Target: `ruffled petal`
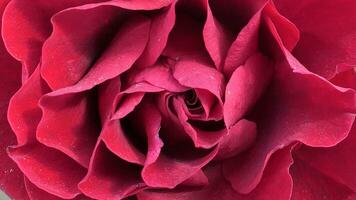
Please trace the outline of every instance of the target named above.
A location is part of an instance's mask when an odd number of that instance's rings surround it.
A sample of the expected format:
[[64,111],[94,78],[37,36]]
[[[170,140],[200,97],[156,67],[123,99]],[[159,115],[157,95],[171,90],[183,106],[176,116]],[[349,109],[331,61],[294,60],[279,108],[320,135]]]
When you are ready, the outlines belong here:
[[54,195],[64,198],[73,198],[80,194],[77,185],[82,178],[85,176],[86,170],[75,162],[58,151],[47,147],[38,143],[33,144],[9,148],[9,156],[16,162],[18,166],[28,179],[38,187]]
[[293,55],[311,71],[327,78],[331,78],[337,66],[346,64],[356,66],[356,25],[354,22],[356,15],[355,11],[356,7],[356,2],[352,0],[345,0],[336,2],[332,0],[314,0],[290,1],[276,0],[275,4],[282,14],[294,23],[300,31],[301,35],[300,40],[293,52]]
[[97,199],[115,200],[124,198],[135,193],[140,190],[144,188],[145,186],[140,177],[140,166],[133,164],[127,163],[126,161],[122,160],[108,150],[104,144],[99,142],[97,147],[91,160],[89,170],[85,178],[79,183],[79,187],[82,192],[86,195],[92,198]]

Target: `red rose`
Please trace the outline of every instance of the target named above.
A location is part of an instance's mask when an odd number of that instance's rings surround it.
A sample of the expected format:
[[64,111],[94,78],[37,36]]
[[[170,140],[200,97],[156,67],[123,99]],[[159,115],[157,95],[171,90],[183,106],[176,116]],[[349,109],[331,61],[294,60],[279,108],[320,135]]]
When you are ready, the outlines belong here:
[[302,0],[296,1],[268,0],[130,0],[71,0],[51,1],[2,0],[0,6],[2,15],[1,74],[1,172],[0,186],[12,199],[70,199],[207,200],[285,200],[356,199],[356,160],[354,154],[356,150],[356,125],[353,126],[356,112],[356,74],[353,68],[356,64],[356,1]]

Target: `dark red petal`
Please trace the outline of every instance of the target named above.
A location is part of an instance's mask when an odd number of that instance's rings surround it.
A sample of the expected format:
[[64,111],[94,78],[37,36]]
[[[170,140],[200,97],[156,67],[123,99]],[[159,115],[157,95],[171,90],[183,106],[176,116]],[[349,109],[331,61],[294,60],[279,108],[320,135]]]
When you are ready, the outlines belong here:
[[51,23],[50,19],[53,14],[69,7],[80,5],[84,3],[89,3],[101,0],[69,0],[58,2],[49,2],[45,0],[38,0],[34,2],[30,2],[18,0],[13,0],[8,6],[4,14],[3,32],[3,37],[7,48],[11,55],[23,62],[23,78],[25,80],[32,74],[40,60],[43,43],[51,33]]
[[356,152],[356,123],[346,139],[335,146],[327,149],[323,148],[313,148],[304,146],[295,152],[299,159],[314,169],[317,170],[326,176],[339,184],[342,184],[356,192],[356,177],[353,175],[356,170],[356,159],[353,152]]
[[38,143],[33,143],[35,144],[10,148],[9,153],[10,157],[16,162],[18,166],[28,179],[37,186],[45,191],[63,198],[73,198],[81,193],[76,186],[85,174],[85,169],[83,168],[75,162],[56,150],[44,146]]
[[229,78],[236,68],[243,64],[247,59],[249,57],[254,54],[257,50],[258,46],[258,39],[259,29],[261,21],[261,11],[259,11],[251,18],[246,26],[239,33],[237,37],[230,47],[227,54],[224,65],[223,71]]
[[49,92],[49,89],[45,82],[41,79],[40,74],[39,67],[31,76],[22,86],[11,99],[9,104],[8,117],[9,122],[12,128],[16,135],[18,144],[21,145],[31,142],[35,140],[35,135],[38,124],[41,118],[41,111],[37,104],[39,100],[45,93]]
[[173,76],[170,68],[166,66],[162,63],[158,62],[154,66],[150,67],[148,67],[137,72],[129,75],[130,76],[129,81],[128,81],[130,85],[135,83],[146,82],[151,84],[154,86],[166,89],[167,90],[173,92],[182,92],[186,90],[187,90],[187,88],[179,84],[178,82]]
[[200,148],[210,148],[217,144],[220,140],[226,133],[226,129],[223,128],[219,130],[202,130],[197,127],[195,127],[191,124],[189,123],[189,119],[183,108],[183,103],[176,99],[174,99],[173,102],[177,116],[180,122],[181,126],[183,126],[185,133],[188,134],[194,143],[195,147]]
[[221,159],[221,160],[229,158],[235,156],[245,150],[255,141],[256,135],[256,124],[253,122],[243,119],[242,119],[228,129],[228,134],[225,135],[219,143],[219,151],[215,159]]
[[[317,170],[311,166],[306,162],[300,159],[299,160],[299,156],[294,156],[294,163],[291,169],[291,174],[293,178],[293,187],[292,200],[301,200],[299,199],[308,200],[322,199],[329,200],[337,200],[354,199],[355,193],[346,186],[334,181],[334,180]],[[339,156],[340,157],[344,156],[341,153]],[[328,163],[329,165],[333,163]]]
[[100,132],[100,121],[97,106],[96,95],[92,92],[81,92],[83,93],[70,94],[56,97],[44,96],[40,101],[39,105],[42,110],[42,118],[39,124],[38,124],[36,136],[38,141],[45,145],[59,150],[65,153],[84,167],[88,167],[89,161]]
[[336,3],[332,0],[312,0],[292,1],[276,0],[275,3],[280,12],[296,25],[300,31],[301,35],[300,40],[293,53],[307,68],[313,72],[330,79],[337,66],[345,64],[356,66],[356,24],[354,20],[356,16],[356,2],[352,0],[344,0],[341,2]]
[[[325,80],[309,72],[285,50],[286,57],[286,61],[278,64],[276,67],[277,71],[273,81],[266,95],[259,103],[254,112],[256,116],[256,122],[258,125],[258,136],[255,145],[252,149],[240,156],[225,162],[224,171],[227,179],[229,179],[235,189],[240,192],[247,193],[255,187],[261,178],[263,170],[271,154],[276,150],[287,145],[296,140],[308,145],[316,147],[328,147],[333,146],[338,143],[346,137],[354,120],[355,106],[355,94],[353,91],[335,87]],[[236,161],[240,163],[238,166],[235,165]]]
[[150,66],[154,64],[161,54],[167,43],[169,34],[174,26],[176,16],[175,15],[175,7],[176,1],[173,1],[171,5],[170,5],[161,12],[153,17],[151,27],[150,33],[150,37],[146,47],[140,58],[138,59],[136,63],[138,67],[146,67]]
[[52,89],[57,89],[72,85],[78,82],[85,74],[94,62],[105,49],[118,28],[124,14],[123,10],[112,6],[102,6],[86,9],[79,7],[68,9],[57,14],[51,19],[53,26],[53,31],[51,35],[46,41],[43,46],[41,64],[42,62],[41,73],[43,77]]
[[224,109],[224,119],[227,127],[230,127],[243,117],[251,108],[257,101],[263,93],[267,87],[272,77],[273,71],[273,67],[270,61],[265,57],[260,54],[255,54],[248,59],[244,65],[238,67],[233,73],[226,87]]
[[[9,196],[14,199],[28,200],[23,181],[23,176],[22,172],[18,169],[16,165],[8,156],[6,150],[8,146],[16,144],[16,138],[8,123],[6,115],[10,98],[21,85],[21,64],[13,59],[6,51],[4,46],[2,40],[0,40],[0,106],[0,158],[1,162],[0,167],[0,189],[4,192]],[[0,3],[0,13],[2,13],[8,1],[1,0]]]
[[205,1],[207,15],[203,31],[204,42],[210,56],[214,62],[216,68],[220,70],[225,59],[230,43],[232,39],[232,35],[225,27],[221,25],[219,21],[214,17],[209,4],[207,0]]
[[112,114],[115,110],[115,101],[119,92],[120,92],[121,87],[121,83],[120,76],[119,76],[115,78],[114,78],[99,85],[98,92],[98,104],[101,121],[102,124],[105,124],[110,118]]
[[218,71],[207,64],[196,59],[191,58],[189,59],[185,59],[181,60],[174,65],[173,75],[178,82],[182,85],[187,87],[203,89],[207,90],[216,96],[221,101],[225,86],[224,83],[224,76]]
[[292,163],[292,159],[290,153],[290,148],[288,147],[275,153],[271,159],[265,171],[263,178],[257,188],[247,195],[242,195],[233,190],[231,186],[224,178],[221,172],[221,165],[218,163],[208,165],[204,170],[204,173],[208,176],[209,184],[201,190],[185,191],[179,191],[175,190],[154,192],[155,191],[144,191],[137,194],[138,200],[167,200],[165,199],[174,200],[227,200],[271,200],[269,199],[278,200],[286,200],[290,198],[292,187],[292,181],[289,172],[289,168]]
[[208,178],[202,170],[198,170],[196,173],[189,178],[187,179],[178,186],[189,187],[196,187],[207,186],[209,184],[208,179]]
[[192,176],[210,161],[211,161],[217,152],[217,148],[215,146],[210,152],[203,156],[194,159],[188,160],[183,160],[177,159],[167,156],[163,153],[161,153],[157,160],[152,164],[144,168],[141,174],[144,181],[148,186],[154,187],[173,188],[184,181]]
[[[24,183],[25,181],[26,190],[30,199],[33,200],[63,200],[63,199],[59,197],[46,192],[40,189],[32,183],[26,178],[25,177]],[[78,195],[72,200],[91,200],[90,198],[86,197],[83,195]]]
[[137,93],[133,93],[127,94],[123,93],[118,96],[118,105],[116,110],[112,117],[112,119],[121,119],[123,118],[135,109],[136,106],[141,102],[143,98],[145,93],[143,92],[135,92]]
[[145,160],[145,155],[136,148],[130,141],[125,134],[123,129],[119,121],[120,120],[113,120],[109,122],[108,122],[103,129],[101,135],[101,137],[104,142],[107,146],[107,148],[115,154],[120,158],[124,160],[132,163],[139,164],[143,165]]
[[298,28],[291,22],[286,18],[279,13],[273,3],[273,1],[269,1],[266,5],[263,10],[263,16],[269,18],[273,23],[284,46],[287,50],[292,51],[299,41],[300,35]]
[[76,84],[70,87],[64,88],[53,92],[48,96],[57,96],[70,93],[74,93],[92,89],[93,87],[117,76],[129,69],[141,54],[146,44],[148,37],[150,20],[143,16],[133,18],[127,22],[125,26],[117,33],[114,39],[111,44],[101,56],[95,64],[85,76]]
[[140,177],[140,166],[128,163],[122,160],[108,150],[103,143],[98,143],[97,147],[91,161],[88,173],[84,179],[79,183],[79,187],[82,192],[86,195],[92,198],[98,199],[115,200],[122,199],[132,194],[145,187]]
[[347,88],[351,88],[355,90],[356,90],[356,70],[355,66],[346,66],[348,67],[344,67],[344,69],[338,69],[338,70],[334,76],[330,81],[334,84],[341,87]]

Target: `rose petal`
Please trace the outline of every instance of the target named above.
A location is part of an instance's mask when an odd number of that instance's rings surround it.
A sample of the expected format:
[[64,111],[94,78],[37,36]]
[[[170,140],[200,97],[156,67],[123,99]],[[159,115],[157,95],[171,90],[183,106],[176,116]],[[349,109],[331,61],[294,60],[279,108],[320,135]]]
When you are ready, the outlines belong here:
[[123,118],[134,110],[137,105],[141,102],[144,96],[144,93],[142,92],[136,92],[138,93],[122,94],[117,98],[120,100],[117,100],[118,102],[117,110],[115,112],[112,117],[112,119],[121,119]]
[[49,88],[41,78],[39,69],[37,69],[26,82],[22,86],[11,99],[9,103],[8,118],[10,124],[17,138],[18,145],[22,145],[35,140],[35,135],[38,124],[41,118],[41,111],[37,104],[39,100],[45,93],[49,92]]
[[76,186],[85,174],[85,170],[75,162],[56,150],[49,148],[35,142],[34,144],[10,148],[9,153],[10,157],[16,162],[18,166],[28,179],[37,186],[45,191],[63,198],[73,198],[81,193]]
[[224,119],[227,127],[230,127],[243,117],[251,108],[257,101],[263,93],[267,87],[272,77],[273,72],[273,68],[271,62],[265,57],[260,54],[255,54],[248,59],[245,64],[237,68],[233,73],[226,87],[224,109]]
[[179,84],[178,82],[173,76],[170,68],[166,66],[165,67],[163,63],[158,63],[154,65],[155,66],[145,68],[134,73],[129,75],[129,79],[130,79],[128,84],[132,84],[142,82],[146,82],[151,84],[157,87],[163,88],[169,91],[174,92],[182,92],[186,90],[187,90],[187,88]]
[[219,70],[222,68],[222,64],[224,60],[228,50],[232,37],[231,33],[223,26],[222,26],[218,20],[214,17],[209,4],[207,0],[206,3],[206,8],[207,15],[203,31],[204,42],[209,54],[214,62],[217,69]]
[[[247,193],[255,187],[261,178],[263,169],[270,156],[275,150],[287,145],[296,140],[300,141],[310,146],[319,147],[328,147],[333,146],[342,140],[346,137],[354,120],[355,106],[355,93],[352,91],[335,87],[325,80],[309,72],[299,63],[285,50],[286,60],[276,66],[277,71],[272,84],[266,95],[255,109],[256,119],[258,126],[258,136],[255,145],[252,149],[240,156],[225,162],[224,171],[226,177],[237,191]],[[236,161],[241,164],[236,166]]]
[[174,67],[173,75],[178,82],[182,85],[187,87],[203,89],[207,90],[216,96],[221,101],[225,85],[224,84],[224,76],[220,72],[199,60],[193,59],[185,59],[178,61]]
[[[16,144],[16,138],[8,123],[6,115],[10,98],[21,85],[21,64],[13,59],[7,52],[4,46],[2,41],[0,41],[0,109],[0,158],[1,162],[0,169],[0,189],[13,199],[19,199],[28,200],[28,198],[24,187],[23,180],[23,176],[22,172],[18,169],[16,165],[7,155],[6,150],[8,146]],[[0,13],[2,14],[3,11],[8,2],[9,1],[0,1]]]
[[[151,26],[150,35],[147,45],[145,49],[140,58],[136,61],[137,66],[144,68],[153,65],[161,54],[163,50],[167,43],[169,34],[174,26],[176,16],[175,15],[175,5],[177,1],[173,1],[171,5],[170,5],[161,12],[153,17]],[[152,1],[155,2],[157,1]]]
[[122,73],[130,68],[143,51],[147,41],[148,37],[149,30],[150,20],[145,17],[141,16],[137,16],[127,21],[123,27],[116,35],[110,46],[106,50],[101,56],[95,64],[90,70],[78,83],[73,86],[54,91],[48,95],[53,96],[57,96],[70,93],[75,93],[91,89],[95,86],[102,83],[107,80],[115,77]]
[[109,122],[108,122],[106,126],[102,129],[101,137],[104,143],[106,144],[107,148],[119,157],[124,160],[131,163],[139,164],[143,165],[145,160],[145,155],[141,152],[132,144],[127,136],[126,136],[122,127],[118,120],[113,120]]
[[86,3],[94,2],[100,0],[69,0],[61,2],[53,2],[49,3],[45,0],[38,0],[35,2],[30,2],[19,0],[13,0],[7,7],[3,15],[4,23],[2,24],[3,30],[3,38],[7,48],[11,55],[23,63],[23,80],[26,80],[34,71],[40,60],[43,43],[51,33],[51,23],[50,18],[53,14],[69,7],[77,6]]
[[219,151],[215,159],[223,160],[234,156],[245,150],[255,141],[257,129],[256,131],[256,124],[253,122],[243,119],[230,127],[232,128],[228,129],[228,134],[225,135],[219,143]]
[[116,7],[110,6],[101,6],[88,9],[72,8],[61,12],[53,16],[51,20],[53,25],[53,30],[52,34],[46,41],[43,46],[41,64],[42,62],[41,72],[42,76],[53,90],[73,85],[78,82],[90,68],[92,64],[100,55],[105,49],[118,28],[124,15],[123,11]]
[[314,169],[320,172],[327,177],[337,183],[346,186],[356,192],[356,179],[353,175],[356,169],[356,159],[353,155],[356,150],[356,124],[354,124],[353,128],[346,139],[334,147],[328,148],[313,148],[304,146],[296,151],[295,153],[299,160],[304,163],[308,165]]
[[227,54],[223,68],[224,74],[230,77],[237,67],[243,64],[247,59],[249,57],[254,54],[257,50],[258,46],[258,37],[259,29],[261,21],[261,10],[253,16],[245,27],[239,33],[237,37],[230,47]]
[[[26,190],[30,199],[33,200],[61,200],[63,199],[59,197],[46,192],[40,189],[33,184],[32,184],[26,177],[24,181],[26,188]],[[89,200],[91,199],[82,195],[78,195],[72,200]]]
[[83,166],[87,168],[89,163],[89,160],[97,140],[101,127],[99,122],[96,97],[93,92],[82,92],[84,93],[71,94],[55,97],[46,96],[40,100],[39,105],[42,110],[42,118],[38,125],[36,135],[38,141],[45,145],[59,150],[66,154]]
[[109,120],[111,116],[114,111],[116,104],[115,106],[115,101],[119,92],[120,92],[121,87],[121,83],[120,76],[115,78],[114,78],[99,85],[98,92],[98,103],[100,116],[102,124],[104,124]]
[[211,151],[204,155],[193,159],[185,160],[175,159],[168,156],[162,153],[160,155],[156,161],[152,164],[144,168],[141,175],[145,183],[149,186],[154,187],[173,188],[184,181],[192,176],[206,164],[213,159],[217,152],[217,148],[213,148]]
[[[226,130],[224,128],[217,130],[202,130],[197,127],[195,127],[190,123],[188,121],[188,117],[185,112],[183,106],[183,102],[177,101],[179,100],[174,100],[173,104],[177,113],[178,118],[180,121],[181,126],[183,126],[185,133],[188,134],[194,143],[195,147],[200,148],[210,148],[217,144],[223,136],[224,135],[226,134]],[[209,122],[212,123],[214,122]]]
[[141,189],[145,186],[142,181],[139,175],[140,173],[140,167],[136,165],[128,163],[118,158],[107,149],[103,143],[99,143],[95,151],[91,161],[88,173],[84,179],[79,183],[79,187],[82,192],[86,195],[92,198],[99,199],[108,199],[106,200],[122,199],[136,192]]
[[323,77],[330,78],[338,65],[346,64],[356,66],[356,25],[353,20],[356,16],[355,10],[356,8],[356,2],[352,0],[344,0],[341,2],[336,3],[331,0],[322,1],[316,0],[289,1],[277,0],[275,4],[282,14],[294,23],[299,28],[301,35],[300,40],[293,53],[307,68],[313,72],[323,76]]
[[204,169],[204,172],[207,176],[209,180],[209,184],[201,190],[194,191],[179,191],[175,190],[167,192],[161,191],[157,192],[151,191],[144,191],[137,194],[138,200],[163,200],[167,199],[172,200],[207,200],[205,199],[214,200],[237,200],[235,199],[244,200],[265,200],[269,199],[282,200],[289,199],[292,188],[292,181],[289,172],[289,168],[292,163],[292,159],[290,153],[290,147],[277,152],[271,159],[271,161],[266,169],[263,179],[256,189],[247,195],[242,195],[234,191],[231,186],[223,177],[221,170],[221,165],[217,163],[211,164]]
[[[294,158],[295,161],[294,164],[291,168],[291,174],[293,178],[293,189],[292,200],[297,200],[302,199],[309,200],[313,200],[322,198],[326,200],[343,200],[350,196],[354,194],[354,192],[345,186],[341,184],[336,182],[323,174],[320,171],[316,170],[305,162],[299,159],[297,155]],[[342,155],[338,155],[339,157]]]
[[336,71],[336,73],[332,79],[331,80],[332,83],[338,86],[347,88],[351,88],[355,90],[356,90],[356,71],[354,67],[355,66],[348,66],[344,68],[346,69],[337,69],[340,71]]

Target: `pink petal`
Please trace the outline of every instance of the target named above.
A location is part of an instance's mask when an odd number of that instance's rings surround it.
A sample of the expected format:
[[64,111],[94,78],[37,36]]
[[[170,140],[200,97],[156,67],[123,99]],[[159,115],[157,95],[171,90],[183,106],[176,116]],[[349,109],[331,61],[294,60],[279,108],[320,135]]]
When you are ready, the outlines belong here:
[[[6,115],[10,98],[21,85],[21,64],[13,59],[7,52],[1,39],[0,44],[0,111],[0,128],[1,132],[0,141],[0,158],[1,162],[0,169],[0,189],[13,199],[17,199],[28,200],[23,181],[23,176],[22,172],[18,169],[16,165],[7,155],[6,150],[8,146],[16,144],[16,138],[8,123]],[[2,13],[4,8],[9,1],[0,1],[0,13]]]
[[[43,43],[51,33],[51,23],[50,18],[53,14],[69,7],[77,6],[86,3],[94,2],[100,0],[92,0],[88,1],[78,0],[69,0],[61,2],[53,2],[49,3],[45,0],[39,0],[35,2],[27,2],[19,0],[14,0],[8,5],[4,13],[3,36],[6,46],[11,55],[22,62],[24,66],[23,71],[23,79],[25,80],[32,74],[40,60]],[[37,11],[41,10],[41,12]]]
[[207,64],[195,59],[185,59],[181,60],[174,66],[173,75],[178,82],[182,85],[187,87],[203,89],[207,90],[216,96],[221,101],[224,90],[225,85],[224,84],[224,76],[218,71],[214,68],[211,67]]
[[228,50],[232,37],[231,33],[223,26],[222,26],[218,20],[214,17],[209,4],[207,0],[206,3],[206,8],[207,15],[203,31],[204,42],[209,54],[214,62],[216,68],[220,70],[222,68],[222,64],[224,60]]
[[[110,41],[122,20],[123,11],[113,6],[103,6],[87,9],[71,8],[54,15],[51,20],[53,25],[53,31],[51,35],[46,41],[43,46],[42,58],[41,62],[42,64],[41,73],[43,77],[52,89],[57,89],[72,85],[78,82],[90,68],[93,62],[98,58],[108,45]],[[100,23],[104,21],[106,23]]]
[[356,170],[356,160],[354,154],[356,150],[356,124],[354,124],[353,128],[346,139],[341,142],[334,147],[328,148],[313,148],[304,146],[296,151],[295,153],[302,162],[307,164],[314,169],[320,172],[337,183],[346,186],[356,192],[356,179],[353,175]]
[[356,24],[353,22],[356,15],[355,11],[356,7],[356,2],[352,0],[346,0],[341,3],[336,3],[332,0],[323,1],[317,0],[288,1],[278,0],[275,3],[280,12],[295,24],[299,29],[301,34],[300,41],[293,52],[294,56],[304,64],[311,71],[327,78],[330,78],[334,72],[336,67],[345,64],[356,66],[356,30]]
[[[217,152],[217,148],[213,148],[210,152],[207,153],[202,156],[196,157],[194,159],[184,160],[171,158],[170,156],[167,156],[163,153],[161,153],[157,160],[152,164],[144,168],[141,175],[145,183],[149,186],[154,187],[173,188],[184,181],[192,176],[210,161],[211,161]],[[193,152],[189,152],[192,154]]]
[[354,67],[355,66],[347,66],[347,68],[336,72],[335,76],[331,79],[331,82],[336,85],[342,87],[347,88],[351,88],[355,90],[356,90],[356,71]]
[[[25,181],[26,190],[30,199],[33,200],[61,200],[63,199],[59,197],[46,192],[40,189],[33,184],[26,178],[25,177],[24,183]],[[91,199],[82,195],[78,195],[72,200],[89,200]]]
[[263,93],[267,87],[271,79],[273,72],[273,67],[270,61],[265,57],[260,54],[256,54],[248,59],[245,64],[237,68],[233,73],[226,87],[224,109],[224,116],[225,122],[227,127],[230,127],[243,117],[251,108],[257,101]]
[[120,94],[118,97],[118,102],[117,109],[114,114],[113,113],[112,119],[121,119],[123,118],[134,110],[137,105],[141,102],[143,98],[145,93],[141,92],[136,92],[138,93],[124,94]]
[[258,45],[258,39],[259,29],[261,21],[261,10],[252,17],[248,23],[239,33],[237,37],[229,49],[226,57],[223,70],[229,78],[236,68],[243,64],[247,59],[257,51]]
[[96,96],[93,92],[83,92],[81,93],[71,94],[55,97],[46,96],[40,100],[39,106],[42,108],[42,118],[37,128],[37,140],[45,145],[59,150],[63,152],[83,166],[88,167],[90,157],[92,153],[100,131],[100,120],[98,116]]
[[41,111],[37,104],[39,100],[45,93],[49,92],[48,86],[45,83],[41,78],[39,69],[37,69],[26,82],[22,86],[11,99],[9,104],[8,117],[9,122],[17,138],[18,145],[22,145],[35,140],[35,135],[38,124],[41,118]]
[[237,155],[248,148],[255,141],[256,135],[256,124],[253,122],[243,119],[230,127],[232,128],[228,129],[228,134],[225,135],[219,143],[219,151],[215,159],[221,159],[221,160],[229,158]]
[[[225,162],[224,169],[226,177],[237,191],[244,193],[250,192],[258,183],[262,175],[263,170],[270,156],[274,151],[287,145],[294,141],[300,141],[308,146],[321,147],[328,147],[333,146],[342,140],[346,137],[354,120],[355,106],[355,93],[352,91],[335,87],[325,80],[309,72],[289,54],[285,51],[287,61],[278,64],[276,67],[277,71],[271,86],[264,97],[255,109],[258,137],[255,145],[252,149],[240,156]],[[235,165],[236,161],[240,163],[238,166]]]
[[121,87],[121,83],[120,76],[115,78],[114,78],[99,85],[98,92],[98,107],[102,124],[104,124],[109,120],[111,116],[114,111],[116,104],[115,106],[115,101],[119,92],[120,92]]
[[18,166],[28,179],[37,186],[45,191],[63,198],[73,198],[81,193],[76,186],[85,174],[85,170],[75,162],[56,150],[49,148],[35,142],[34,144],[10,148],[9,153],[10,157],[16,162]]
[[142,181],[140,177],[140,167],[136,165],[128,163],[118,158],[107,149],[103,143],[99,143],[95,151],[91,161],[88,173],[84,179],[79,183],[79,187],[82,192],[86,195],[92,198],[98,199],[102,199],[113,200],[122,199],[132,194],[141,189],[145,186]]
[[141,54],[143,51],[147,41],[148,37],[149,30],[150,20],[142,16],[138,17],[138,16],[127,21],[116,35],[114,39],[111,44],[100,57],[86,75],[76,84],[70,87],[65,88],[57,90],[50,94],[52,96],[57,96],[69,93],[74,93],[92,89],[93,87],[117,76],[129,69]]
[[[175,99],[173,103],[177,114],[177,116],[180,122],[181,126],[183,126],[185,133],[188,134],[194,143],[195,147],[200,148],[210,148],[217,144],[220,140],[226,133],[226,129],[223,128],[219,130],[203,130],[198,128],[200,127],[195,127],[188,121],[189,119],[185,112],[183,108],[183,102],[176,100]],[[209,122],[212,124],[214,122]]]
[[137,194],[138,200],[167,200],[165,199],[174,200],[207,200],[205,199],[214,200],[268,200],[272,199],[277,200],[285,200],[290,198],[292,187],[292,181],[289,172],[289,168],[292,163],[292,159],[290,153],[290,147],[277,152],[271,159],[271,161],[266,168],[264,176],[261,182],[254,191],[247,195],[242,195],[233,190],[231,186],[223,177],[221,170],[221,165],[218,163],[208,165],[204,170],[204,172],[207,176],[209,180],[209,184],[201,190],[185,191],[172,190],[168,192],[162,191],[155,192],[153,191],[144,191]]
[[139,164],[143,165],[145,160],[145,155],[141,152],[131,143],[129,139],[125,134],[123,129],[119,121],[120,120],[112,120],[107,123],[104,127],[100,136],[105,144],[106,144],[107,148],[120,158],[131,163]]
[[[173,28],[175,21],[175,7],[176,1],[173,1],[171,5],[170,5],[161,12],[153,17],[151,27],[150,33],[150,37],[146,47],[140,58],[136,61],[137,66],[141,67],[145,67],[153,65],[158,59],[167,43],[169,34]],[[157,2],[156,0],[152,2]]]
[[292,200],[297,200],[301,199],[306,200],[313,200],[321,198],[327,200],[334,200],[355,199],[351,197],[356,193],[346,186],[336,182],[335,181],[314,168],[307,163],[299,159],[299,155],[294,157],[295,162],[291,168],[291,174],[293,178],[293,189]]

